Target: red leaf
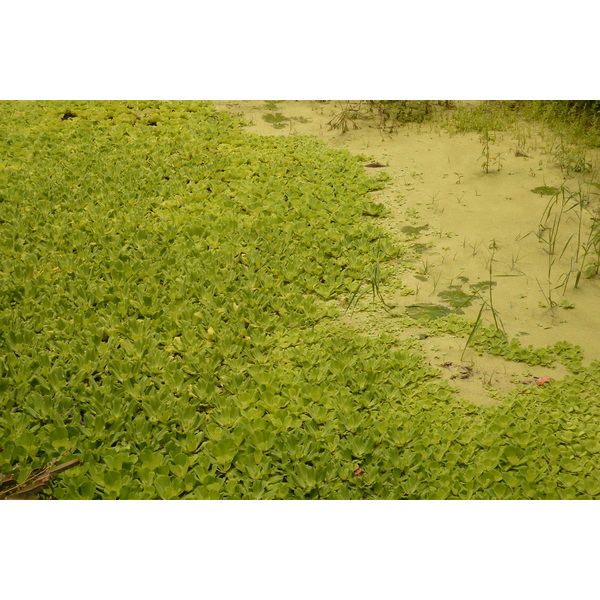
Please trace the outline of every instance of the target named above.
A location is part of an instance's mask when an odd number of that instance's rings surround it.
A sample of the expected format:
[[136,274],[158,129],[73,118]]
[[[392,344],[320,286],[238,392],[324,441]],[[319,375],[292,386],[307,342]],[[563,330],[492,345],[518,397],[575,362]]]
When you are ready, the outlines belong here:
[[354,469],[353,476],[355,477],[359,476],[363,474],[364,474],[364,472],[362,468],[358,467],[355,471]]
[[550,378],[548,377],[539,377],[541,378],[537,378],[536,381],[537,385],[540,386],[550,381]]

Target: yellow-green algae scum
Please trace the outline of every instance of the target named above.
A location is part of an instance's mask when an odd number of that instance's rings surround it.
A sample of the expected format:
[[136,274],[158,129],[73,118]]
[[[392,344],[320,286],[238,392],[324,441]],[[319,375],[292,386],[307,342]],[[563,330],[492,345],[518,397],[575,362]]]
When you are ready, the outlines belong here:
[[203,102],[4,102],[0,104],[0,248],[2,255],[0,310],[0,471],[22,482],[30,471],[57,459],[80,458],[81,464],[61,474],[49,494],[58,498],[526,498],[596,497],[600,492],[597,472],[600,364],[582,365],[577,350],[567,344],[553,351],[567,363],[573,374],[548,386],[522,386],[496,407],[479,407],[461,399],[415,347],[415,341],[390,334],[362,335],[339,321],[341,308],[378,264],[383,287],[393,265],[410,257],[407,248],[383,230],[373,193],[386,182],[368,177],[360,158],[305,136],[255,136],[243,131],[239,121]]

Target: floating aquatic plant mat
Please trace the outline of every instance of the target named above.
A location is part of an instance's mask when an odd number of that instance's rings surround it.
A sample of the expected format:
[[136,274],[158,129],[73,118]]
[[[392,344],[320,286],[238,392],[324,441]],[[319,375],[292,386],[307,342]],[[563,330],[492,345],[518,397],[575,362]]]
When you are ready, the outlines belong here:
[[59,461],[70,466],[39,494],[56,498],[253,498],[566,498],[599,496],[600,364],[576,367],[567,379],[523,386],[496,407],[479,407],[462,400],[409,342],[387,333],[372,338],[337,324],[338,304],[348,301],[365,280],[386,281],[388,264],[402,259],[406,250],[381,230],[370,192],[383,184],[381,178],[368,176],[359,158],[306,136],[262,137],[244,133],[238,120],[207,104],[190,102],[1,102],[0,115],[0,485],[20,486]]

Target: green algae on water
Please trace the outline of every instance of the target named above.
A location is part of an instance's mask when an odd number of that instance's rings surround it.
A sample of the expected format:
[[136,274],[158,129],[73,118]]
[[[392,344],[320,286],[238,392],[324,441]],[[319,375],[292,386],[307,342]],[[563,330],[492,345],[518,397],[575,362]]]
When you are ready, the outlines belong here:
[[549,186],[540,186],[529,190],[535,193],[541,195],[546,195],[551,196],[557,193],[558,192],[558,188],[553,187]]
[[452,307],[455,308],[457,313],[462,313],[462,308],[469,306],[472,304],[474,298],[474,294],[468,294],[460,289],[449,289],[439,293],[438,297],[447,304]]
[[446,316],[452,312],[452,310],[446,306],[433,304],[424,303],[422,304],[414,304],[406,307],[406,313],[412,318],[418,320],[424,320],[428,321],[437,319]]
[[263,120],[270,124],[274,127],[280,129],[284,127],[288,123],[290,119],[286,117],[281,113],[278,112],[273,114],[267,113],[262,116]]

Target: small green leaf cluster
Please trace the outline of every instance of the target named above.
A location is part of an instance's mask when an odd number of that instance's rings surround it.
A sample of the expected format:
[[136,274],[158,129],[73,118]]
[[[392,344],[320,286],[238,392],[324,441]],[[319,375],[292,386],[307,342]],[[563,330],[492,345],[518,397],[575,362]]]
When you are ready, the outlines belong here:
[[[564,365],[573,372],[580,371],[583,358],[583,352],[581,347],[565,341],[559,341],[552,345],[537,348],[531,345],[523,346],[518,338],[509,339],[505,332],[492,326],[481,325],[473,335],[470,346],[480,353],[484,352],[516,362],[522,362],[534,366],[551,366],[558,362]],[[454,313],[426,322],[428,332],[433,335],[451,335],[457,337],[467,337],[474,327],[465,317]]]
[[551,366],[558,361],[573,371],[580,369],[583,353],[581,348],[565,341],[561,341],[549,346],[537,348],[531,345],[523,346],[517,338],[510,339],[503,331],[490,327],[482,327],[480,331],[476,334],[473,346],[477,349],[513,361],[526,363],[530,365]]
[[277,112],[278,113],[267,113],[262,116],[263,120],[270,124],[274,127],[280,129],[286,126],[290,122],[290,118],[286,117],[281,113]]
[[559,189],[555,187],[549,186],[539,186],[530,190],[532,191],[532,192],[540,195],[544,195],[553,196],[558,193]]

